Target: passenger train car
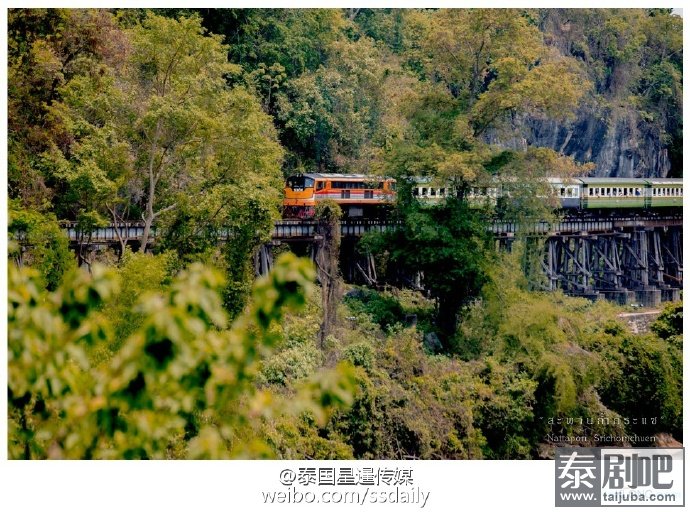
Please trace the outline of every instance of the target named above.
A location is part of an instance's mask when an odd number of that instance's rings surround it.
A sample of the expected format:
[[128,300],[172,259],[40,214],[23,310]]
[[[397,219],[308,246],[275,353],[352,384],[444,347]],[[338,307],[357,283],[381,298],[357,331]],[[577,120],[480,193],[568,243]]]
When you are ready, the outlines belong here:
[[[597,178],[580,177],[567,179],[555,178],[547,178],[563,209],[595,209],[682,207],[683,189],[683,180],[674,178]],[[412,194],[427,205],[437,203],[455,192],[450,188],[433,184],[430,180],[421,179],[413,187]],[[469,201],[476,203],[483,200],[495,202],[497,198],[509,196],[510,192],[503,184],[493,187],[471,187],[468,196]]]
[[[380,178],[357,174],[331,174],[312,173],[288,177],[284,191],[283,218],[313,218],[315,204],[324,199],[332,199],[339,203],[347,217],[364,217],[375,216],[383,208],[395,202],[396,182],[391,178]],[[547,178],[562,208],[568,210],[595,210],[669,208],[682,208],[683,188],[682,179],[664,178],[615,178],[581,177],[568,179]],[[424,204],[435,205],[456,193],[453,188],[428,178],[415,178],[411,194]],[[494,186],[469,188],[468,201],[477,204],[485,201],[494,204],[498,198],[510,196],[509,186],[498,184]]]

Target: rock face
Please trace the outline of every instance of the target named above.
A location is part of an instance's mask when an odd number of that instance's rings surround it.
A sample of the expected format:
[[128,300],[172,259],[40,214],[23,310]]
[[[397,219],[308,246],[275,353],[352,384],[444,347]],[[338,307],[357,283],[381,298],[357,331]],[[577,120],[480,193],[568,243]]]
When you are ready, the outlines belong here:
[[658,128],[640,119],[636,113],[623,108],[603,113],[589,107],[582,107],[573,122],[561,122],[553,120],[528,117],[517,117],[512,120],[510,132],[504,129],[490,131],[485,134],[485,141],[509,149],[524,149],[528,146],[548,147],[562,154],[573,157],[580,162],[593,162],[597,165],[593,175],[604,177],[666,177],[672,168],[667,149],[662,144]]

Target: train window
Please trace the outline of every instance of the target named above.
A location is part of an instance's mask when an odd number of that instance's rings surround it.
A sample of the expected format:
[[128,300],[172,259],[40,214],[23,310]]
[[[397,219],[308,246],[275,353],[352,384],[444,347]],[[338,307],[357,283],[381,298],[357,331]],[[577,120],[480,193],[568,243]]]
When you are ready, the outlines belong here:
[[305,188],[309,188],[314,186],[314,179],[303,176],[292,176],[287,179],[287,186],[292,189],[297,191],[301,191],[305,189]]
[[445,196],[446,192],[446,189],[445,188],[441,188],[439,192],[440,197],[441,196]]
[[641,194],[641,190],[638,186],[636,189],[635,187],[635,194],[636,196],[640,196]]
[[681,188],[679,188],[679,196],[682,197],[683,195],[683,189]]
[[389,188],[390,190],[395,191],[397,189],[397,185],[396,182],[391,181],[390,183],[389,181]]
[[350,190],[341,190],[341,198],[344,199],[349,199],[350,197]]
[[655,196],[657,195],[657,190],[658,189],[654,188],[652,190],[652,195]]
[[426,187],[423,187],[421,190],[421,195],[423,196],[427,196],[428,190]]
[[618,189],[616,188],[612,188],[612,196],[617,196],[618,194]]
[[628,188],[624,188],[623,191],[623,195],[626,196],[628,195]]
[[436,190],[435,188],[431,188],[430,191],[430,196],[436,196]]
[[413,196],[419,196],[419,189],[415,187],[415,188],[412,189]]
[[560,196],[563,197],[565,196],[565,188],[561,187],[560,190]]
[[344,181],[332,181],[332,188],[345,189],[359,189],[366,188],[364,182]]
[[364,199],[373,199],[373,191],[371,190],[365,190],[364,193]]
[[316,184],[316,190],[321,190],[324,188],[325,184],[325,182],[323,181],[317,181]]

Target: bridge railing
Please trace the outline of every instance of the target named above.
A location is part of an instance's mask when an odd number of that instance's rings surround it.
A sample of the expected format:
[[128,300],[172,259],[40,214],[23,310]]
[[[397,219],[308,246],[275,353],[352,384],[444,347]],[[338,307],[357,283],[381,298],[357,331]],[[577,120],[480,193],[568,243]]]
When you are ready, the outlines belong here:
[[[616,217],[597,219],[566,219],[553,223],[542,221],[521,227],[522,232],[538,235],[546,235],[571,234],[580,232],[593,233],[608,233],[627,228],[649,228],[682,225],[682,215],[669,215],[659,216],[655,215],[646,217]],[[80,230],[76,222],[67,222],[61,224],[71,242],[109,243],[119,241],[118,234],[123,238],[131,240],[142,237],[144,227],[143,223],[135,222],[96,228],[88,233]],[[316,234],[317,222],[312,220],[280,220],[275,222],[272,237],[277,240],[313,239]],[[341,236],[360,236],[368,232],[381,232],[400,227],[400,222],[379,220],[348,219],[341,221]],[[511,236],[520,231],[518,223],[507,221],[494,221],[489,229],[496,236]],[[226,240],[231,234],[227,231],[221,231],[219,237]],[[155,239],[155,229],[151,236]]]
[[144,225],[142,222],[136,222],[124,223],[116,225],[112,224],[107,226],[95,228],[91,230],[82,230],[77,222],[61,222],[60,224],[67,235],[70,241],[77,242],[82,241],[94,243],[118,242],[120,238],[129,240],[139,238],[143,235]]

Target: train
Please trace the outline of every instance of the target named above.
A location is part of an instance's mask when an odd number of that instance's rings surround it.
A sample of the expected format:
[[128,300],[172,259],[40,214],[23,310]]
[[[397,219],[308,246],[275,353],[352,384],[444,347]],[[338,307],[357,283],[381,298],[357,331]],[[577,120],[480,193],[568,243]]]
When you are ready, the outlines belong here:
[[341,207],[345,216],[353,218],[374,216],[383,208],[389,207],[395,202],[396,192],[396,180],[392,178],[381,178],[358,174],[339,174],[310,173],[288,177],[286,183],[284,191],[283,210],[283,217],[287,219],[292,218],[313,218],[316,204],[320,201],[331,199],[337,202]]
[[[332,199],[340,205],[346,217],[352,218],[376,216],[392,206],[396,198],[396,179],[377,177],[358,174],[309,173],[287,177],[284,191],[283,218],[307,219],[313,217],[316,204],[324,199]],[[576,178],[546,178],[563,210],[595,210],[673,208],[682,208],[683,190],[683,180],[676,178],[623,178],[580,177]],[[454,187],[426,178],[413,178],[412,195],[424,204],[432,205],[438,203],[455,194]],[[491,202],[510,195],[509,186],[505,184],[496,184],[495,186],[471,187],[468,191],[468,201],[476,203],[487,200]]]

